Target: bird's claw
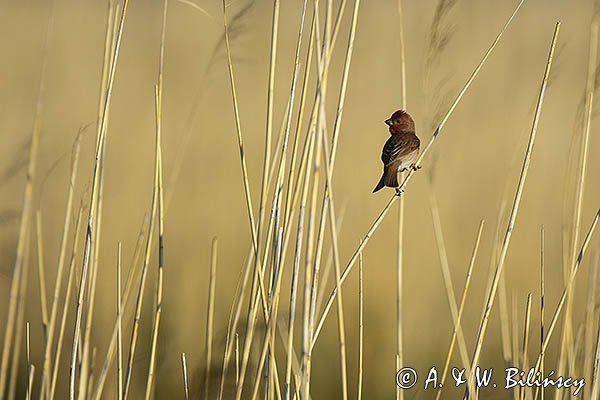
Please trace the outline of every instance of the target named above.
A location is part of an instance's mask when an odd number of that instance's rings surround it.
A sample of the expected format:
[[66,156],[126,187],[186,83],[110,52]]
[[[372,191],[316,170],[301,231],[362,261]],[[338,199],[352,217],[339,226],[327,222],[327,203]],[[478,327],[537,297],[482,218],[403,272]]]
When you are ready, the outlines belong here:
[[395,188],[396,196],[400,196],[404,193],[404,189],[399,188],[401,187],[397,187]]
[[418,165],[414,165],[414,163],[411,167],[413,171],[416,171],[422,168],[422,166]]

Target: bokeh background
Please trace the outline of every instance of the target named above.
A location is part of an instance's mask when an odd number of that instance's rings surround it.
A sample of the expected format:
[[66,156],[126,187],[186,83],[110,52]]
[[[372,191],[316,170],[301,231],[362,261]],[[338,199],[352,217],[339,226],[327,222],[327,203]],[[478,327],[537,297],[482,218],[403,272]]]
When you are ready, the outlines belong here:
[[[552,312],[563,287],[562,230],[570,220],[573,166],[581,130],[577,128],[582,108],[588,59],[589,32],[594,6],[591,1],[528,0],[439,137],[406,191],[404,322],[405,364],[421,371],[443,364],[452,328],[433,231],[429,199],[432,192],[438,200],[455,290],[460,294],[479,220],[487,220],[462,323],[469,350],[473,350],[490,269],[492,242],[504,192],[514,193],[555,21],[562,21],[558,50],[541,118],[530,170],[506,263],[507,292],[522,325],[527,293],[533,293],[532,327],[539,326],[539,231],[542,223],[546,230],[547,315]],[[186,351],[194,388],[202,382],[210,247],[211,238],[219,237],[214,362],[221,363],[228,314],[250,241],[227,69],[220,1],[197,0],[210,16],[176,0],[170,0],[167,22],[163,108],[163,165],[169,202],[165,212],[166,261],[163,318],[159,339],[156,398],[183,397],[179,354]],[[47,73],[34,203],[42,212],[45,257],[49,294],[53,288],[68,182],[71,147],[80,126],[96,122],[107,9],[104,1],[3,1],[0,14],[0,87],[0,327],[4,330],[25,180],[25,172],[49,15],[55,16],[47,41]],[[125,25],[108,127],[102,239],[93,340],[99,354],[105,353],[114,320],[115,251],[118,240],[123,242],[125,266],[131,258],[141,222],[150,208],[154,144],[154,88],[158,65],[162,0],[131,0]],[[344,214],[339,239],[341,260],[344,265],[392,193],[391,189],[375,194],[370,193],[381,173],[380,150],[389,133],[382,121],[401,105],[399,22],[396,0],[362,1],[341,130],[333,188],[339,215]],[[427,62],[431,27],[437,0],[403,2],[406,46],[408,111],[413,115],[422,144],[428,140],[439,118],[471,72],[515,6],[515,1],[457,0],[445,18],[444,27],[450,39],[434,64]],[[232,48],[252,195],[258,205],[263,152],[272,1],[234,0],[227,9],[232,23]],[[395,205],[364,251],[365,313],[365,398],[392,398],[394,390],[397,209]],[[290,83],[301,1],[282,1],[274,119],[275,133],[283,121]],[[312,391],[314,399],[341,398],[337,356],[337,328],[332,314],[314,353]],[[595,119],[592,123],[581,229],[586,231],[599,205],[600,144]],[[355,397],[357,345],[357,275],[355,270],[345,284],[350,392]],[[43,350],[35,256],[31,257],[25,319],[31,321],[32,363],[41,365]],[[134,372],[135,396],[143,392],[150,345],[151,307],[156,271],[156,259],[151,264],[140,346]],[[351,12],[348,6],[333,57],[329,84],[328,127],[332,130]],[[88,201],[95,141],[93,127],[84,134],[75,199]],[[502,364],[499,315],[496,302],[480,364],[500,368]],[[576,293],[575,323],[583,321],[591,256],[600,244],[596,235],[583,262]],[[69,345],[65,349],[57,397],[67,396]],[[547,367],[554,365],[558,346],[557,334],[547,358]],[[405,393],[411,398],[433,398],[433,393],[415,389]],[[21,363],[19,395],[25,393],[25,362]],[[114,379],[111,375],[104,398],[113,398]],[[503,390],[486,394],[491,398],[509,398]],[[539,341],[538,328],[532,329],[532,347]],[[180,162],[178,179],[170,179]],[[284,280],[284,294],[289,286],[289,273]],[[72,335],[72,315],[66,333]],[[287,294],[280,309],[287,310]]]

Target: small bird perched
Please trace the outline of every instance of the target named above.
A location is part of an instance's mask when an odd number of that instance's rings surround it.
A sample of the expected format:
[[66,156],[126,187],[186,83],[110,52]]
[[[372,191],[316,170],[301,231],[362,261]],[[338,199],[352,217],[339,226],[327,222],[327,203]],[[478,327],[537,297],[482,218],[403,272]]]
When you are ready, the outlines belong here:
[[411,168],[416,171],[419,167],[415,165],[419,152],[420,145],[420,141],[415,132],[415,125],[413,120],[409,114],[403,110],[398,110],[385,122],[389,127],[390,137],[386,142],[383,148],[381,158],[384,165],[383,174],[379,182],[373,191],[373,194],[386,186],[390,187],[399,188],[397,173]]

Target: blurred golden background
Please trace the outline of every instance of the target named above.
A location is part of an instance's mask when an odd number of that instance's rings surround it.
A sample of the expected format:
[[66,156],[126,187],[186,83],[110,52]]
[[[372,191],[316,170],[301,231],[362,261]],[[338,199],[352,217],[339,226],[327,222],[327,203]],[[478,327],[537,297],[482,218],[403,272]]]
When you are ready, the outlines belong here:
[[[490,58],[448,122],[407,188],[404,251],[404,364],[421,371],[443,365],[453,326],[444,287],[431,216],[430,195],[437,199],[455,292],[460,295],[480,219],[487,220],[462,321],[469,353],[474,347],[492,262],[492,247],[503,194],[507,191],[510,206],[519,175],[554,24],[562,22],[556,57],[541,117],[530,169],[505,266],[509,313],[516,313],[520,344],[527,293],[533,293],[531,347],[536,350],[539,342],[539,231],[542,223],[546,233],[546,316],[551,316],[563,288],[563,229],[570,229],[576,164],[579,148],[593,6],[591,1],[576,2],[527,0]],[[166,193],[164,303],[158,345],[156,398],[183,398],[180,353],[187,355],[194,398],[201,398],[211,238],[219,237],[215,314],[214,363],[221,366],[229,311],[251,239],[244,196],[227,67],[220,1],[196,1],[209,16],[181,1],[169,0],[165,48],[162,143]],[[47,63],[38,164],[33,199],[34,210],[41,210],[48,300],[54,287],[70,167],[71,148],[80,126],[92,125],[83,135],[74,204],[89,201],[107,12],[105,1],[4,1],[0,15],[2,59],[0,101],[0,300],[0,327],[4,332],[23,198],[25,176],[49,15],[54,15],[47,41]],[[125,21],[107,133],[101,245],[92,340],[98,356],[95,368],[100,369],[115,318],[115,258],[117,242],[122,240],[124,275],[128,271],[140,226],[151,205],[154,157],[154,88],[159,61],[162,1],[131,0]],[[362,0],[333,179],[338,219],[343,217],[339,234],[340,261],[343,267],[393,192],[370,193],[381,175],[380,150],[389,133],[383,121],[401,105],[399,22],[396,0]],[[407,109],[415,119],[422,146],[515,6],[515,1],[457,0],[442,22],[449,39],[434,65],[427,62],[433,20],[439,1],[403,1],[407,78]],[[228,6],[232,52],[252,198],[258,206],[263,158],[272,1],[233,0]],[[397,208],[396,204],[364,250],[365,318],[364,398],[392,398],[395,386]],[[274,102],[275,138],[284,120],[302,1],[282,1]],[[336,325],[333,314],[325,325],[313,357],[311,392],[314,399],[341,399]],[[131,397],[142,397],[148,365],[157,260],[151,260]],[[41,367],[44,348],[33,228],[25,319],[31,323],[31,362]],[[344,284],[350,398],[356,398],[358,307],[356,269]],[[582,239],[599,206],[600,144],[593,119],[581,220]],[[332,132],[352,8],[348,4],[331,61],[326,126]],[[494,306],[480,365],[503,368],[498,300]],[[595,235],[584,258],[575,293],[574,327],[584,322],[591,260],[600,243]],[[69,316],[56,397],[67,398],[70,348],[74,314]],[[556,369],[561,330],[557,331],[546,359],[547,369]],[[26,395],[25,348],[22,344],[17,397]],[[288,315],[289,269],[283,278],[281,317]],[[415,388],[404,393],[407,398],[434,398],[435,392]],[[114,398],[115,374],[110,372],[103,398]],[[481,397],[509,398],[511,392],[497,389]],[[310,18],[308,13],[301,60],[304,64]],[[131,310],[127,312],[124,337],[128,341]],[[328,238],[322,254],[324,263],[331,249]],[[38,368],[32,394],[38,395]],[[289,251],[286,268],[291,268],[293,251]],[[462,365],[455,350],[452,365]],[[309,89],[308,100],[312,105],[315,89]],[[506,230],[506,213],[499,228]]]

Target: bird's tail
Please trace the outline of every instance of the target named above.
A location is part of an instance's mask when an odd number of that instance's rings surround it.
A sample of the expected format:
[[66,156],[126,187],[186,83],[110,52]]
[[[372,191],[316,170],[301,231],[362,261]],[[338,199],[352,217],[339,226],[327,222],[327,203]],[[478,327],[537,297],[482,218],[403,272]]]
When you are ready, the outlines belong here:
[[373,192],[374,193],[380,190],[384,187],[386,186],[391,187],[398,187],[399,185],[396,170],[392,170],[388,171],[387,169],[384,169],[384,172]]
[[385,174],[383,174],[376,187],[374,188],[373,193],[374,193],[382,189],[385,185]]

